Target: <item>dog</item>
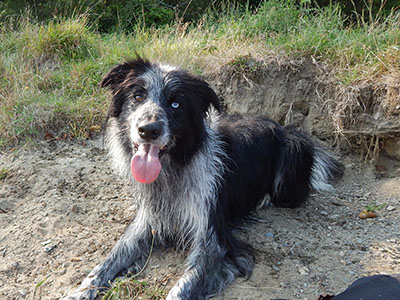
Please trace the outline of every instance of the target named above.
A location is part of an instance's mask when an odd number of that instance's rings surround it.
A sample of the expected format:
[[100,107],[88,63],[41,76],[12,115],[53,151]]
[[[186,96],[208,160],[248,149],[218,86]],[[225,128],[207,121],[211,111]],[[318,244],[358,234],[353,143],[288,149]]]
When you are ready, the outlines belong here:
[[76,292],[62,299],[94,299],[100,287],[104,287],[123,271],[138,272],[143,266],[151,250],[152,239],[155,247],[176,246],[189,250],[185,272],[169,292],[166,300],[207,299],[219,293],[237,277],[250,277],[254,262],[254,252],[251,246],[235,237],[232,231],[252,214],[256,208],[267,200],[277,207],[297,207],[304,203],[312,189],[323,191],[333,189],[331,182],[340,178],[344,171],[343,165],[305,135],[292,127],[283,127],[268,118],[224,114],[221,110],[220,99],[207,82],[177,67],[152,62],[139,57],[114,67],[102,80],[101,86],[109,88],[113,94],[108,113],[105,139],[113,164],[119,174],[131,184],[133,196],[137,206],[136,216],[105,260],[94,268]]

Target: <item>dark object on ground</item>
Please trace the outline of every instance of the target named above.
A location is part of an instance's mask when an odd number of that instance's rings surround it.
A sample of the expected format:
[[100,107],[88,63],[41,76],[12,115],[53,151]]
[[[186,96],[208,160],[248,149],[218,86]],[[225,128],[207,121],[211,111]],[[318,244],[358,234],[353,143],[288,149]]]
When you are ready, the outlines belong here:
[[[352,283],[345,291],[335,296],[331,295],[319,296],[316,300],[385,300],[400,300],[400,274],[393,275],[375,275],[361,278]],[[273,300],[290,300],[288,299],[270,299]]]

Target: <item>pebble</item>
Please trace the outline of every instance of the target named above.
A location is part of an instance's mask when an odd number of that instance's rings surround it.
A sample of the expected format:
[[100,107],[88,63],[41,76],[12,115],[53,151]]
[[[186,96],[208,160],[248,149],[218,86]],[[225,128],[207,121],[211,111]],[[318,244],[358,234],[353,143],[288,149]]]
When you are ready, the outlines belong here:
[[80,262],[82,260],[81,257],[71,257],[70,261],[73,262]]
[[75,204],[71,207],[71,211],[74,213],[78,213],[79,211],[79,207]]
[[280,270],[280,268],[278,266],[274,265],[273,264],[272,268],[275,272],[279,272]]
[[392,206],[388,206],[387,209],[388,211],[392,211],[396,209],[396,207]]
[[50,243],[51,243],[52,240],[50,239],[42,242],[40,243],[44,246],[45,246]]
[[321,210],[320,213],[320,214],[324,216],[328,216],[329,213],[325,210]]
[[44,251],[48,253],[49,253],[53,250],[54,250],[55,247],[56,249],[56,245],[52,245],[44,247]]
[[27,295],[27,291],[25,289],[21,289],[20,288],[19,293],[22,297],[26,297]]
[[274,235],[272,232],[267,232],[265,235],[265,237],[269,239],[273,239]]
[[331,220],[335,220],[339,219],[339,215],[337,214],[333,214],[329,216],[330,221]]
[[298,269],[298,271],[300,274],[301,275],[308,275],[309,273],[309,269],[305,266],[301,267]]

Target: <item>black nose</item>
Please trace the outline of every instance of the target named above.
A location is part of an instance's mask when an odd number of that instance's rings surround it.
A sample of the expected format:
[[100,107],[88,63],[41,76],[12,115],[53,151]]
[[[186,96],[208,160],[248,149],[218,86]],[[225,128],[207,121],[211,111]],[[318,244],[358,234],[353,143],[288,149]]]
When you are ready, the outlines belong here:
[[139,136],[143,139],[147,141],[155,140],[156,139],[161,135],[162,129],[162,123],[158,121],[159,122],[154,122],[142,125],[138,129]]

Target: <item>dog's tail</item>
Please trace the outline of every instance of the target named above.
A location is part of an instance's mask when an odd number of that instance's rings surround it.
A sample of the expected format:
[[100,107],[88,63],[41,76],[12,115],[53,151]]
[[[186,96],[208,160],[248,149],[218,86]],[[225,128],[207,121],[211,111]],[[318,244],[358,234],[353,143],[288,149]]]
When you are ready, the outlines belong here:
[[334,189],[330,183],[335,181],[339,179],[343,176],[344,170],[344,166],[327,152],[318,145],[316,145],[314,149],[314,159],[312,168],[311,181],[311,187],[318,191],[331,191]]

